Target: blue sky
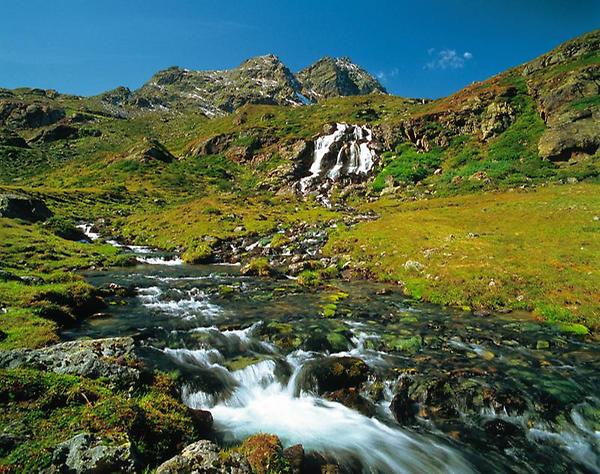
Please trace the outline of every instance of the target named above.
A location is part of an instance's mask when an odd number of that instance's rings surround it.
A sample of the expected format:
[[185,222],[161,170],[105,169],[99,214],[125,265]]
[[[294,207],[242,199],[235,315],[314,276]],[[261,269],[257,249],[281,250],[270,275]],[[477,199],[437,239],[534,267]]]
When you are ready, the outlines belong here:
[[600,0],[489,0],[403,1],[231,0],[3,0],[0,15],[0,87],[12,88],[22,86],[53,88],[63,92],[90,95],[121,85],[136,89],[158,70],[174,65],[195,69],[229,68],[254,55],[275,53],[293,70],[298,70],[325,55],[348,56],[379,77],[391,93],[413,97],[437,97],[447,95],[476,80],[480,80],[533,58],[565,40],[600,27]]

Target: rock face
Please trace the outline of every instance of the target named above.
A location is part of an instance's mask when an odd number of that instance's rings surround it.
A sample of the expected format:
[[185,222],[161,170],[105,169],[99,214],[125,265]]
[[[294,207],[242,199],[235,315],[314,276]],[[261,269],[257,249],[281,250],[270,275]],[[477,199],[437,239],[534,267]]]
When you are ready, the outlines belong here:
[[52,212],[50,211],[42,200],[29,196],[17,194],[2,194],[0,197],[0,217],[24,219],[32,222],[45,220],[52,216]]
[[372,76],[366,71],[354,63],[348,58],[337,58],[325,57],[299,72],[297,76],[302,86],[302,94],[313,101],[333,97],[363,95],[374,93],[387,93],[384,87]]
[[113,472],[131,473],[136,472],[136,464],[130,443],[113,446],[102,444],[100,439],[88,433],[81,433],[56,447],[53,453],[51,468],[47,471],[59,473],[66,472],[80,474],[99,474]]
[[217,445],[207,440],[202,440],[187,446],[181,453],[162,464],[156,469],[156,474],[190,474],[194,473],[235,474],[250,474],[252,471],[248,462],[244,456],[238,453],[232,452],[226,457],[221,456]]
[[11,127],[26,128],[36,128],[51,125],[58,122],[66,116],[64,109],[47,104],[36,103],[30,104],[9,96],[8,98],[0,101],[0,125]]
[[103,377],[109,379],[112,384],[117,387],[129,388],[137,385],[140,379],[140,369],[127,366],[127,359],[134,357],[134,340],[128,336],[115,338],[67,342],[39,349],[23,349],[0,352],[0,368],[17,368],[22,367],[55,372],[55,373],[76,375],[95,379]]
[[524,67],[523,74],[531,94],[536,101],[540,115],[548,127],[540,140],[538,148],[540,157],[554,161],[564,161],[579,155],[593,155],[600,147],[600,102],[598,98],[600,94],[600,63],[585,60],[600,50],[600,29],[565,43],[557,48],[531,62]]

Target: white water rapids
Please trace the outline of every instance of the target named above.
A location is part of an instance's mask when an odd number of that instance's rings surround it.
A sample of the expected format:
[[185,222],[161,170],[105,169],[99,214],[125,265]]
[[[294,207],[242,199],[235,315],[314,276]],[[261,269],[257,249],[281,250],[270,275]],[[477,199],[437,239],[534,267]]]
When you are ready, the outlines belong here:
[[[332,402],[300,389],[298,381],[306,364],[319,356],[319,354],[297,350],[283,359],[272,346],[252,336],[260,325],[256,324],[244,330],[219,331],[215,326],[194,329],[220,340],[226,339],[241,351],[252,349],[272,354],[273,358],[269,358],[235,371],[229,371],[223,364],[225,357],[216,348],[186,349],[164,349],[165,354],[184,365],[193,365],[209,370],[235,387],[229,395],[208,393],[184,386],[182,396],[185,403],[190,407],[210,410],[214,418],[215,428],[226,442],[236,442],[258,432],[277,434],[285,447],[300,443],[308,451],[326,452],[342,463],[361,463],[364,472],[383,473],[405,472],[410,473],[473,472],[472,468],[459,453],[448,445],[426,437],[400,429],[390,420],[389,425],[377,419],[365,416],[339,403]],[[280,366],[286,366],[293,373],[288,378],[277,373]],[[361,355],[368,364],[374,355],[366,350]]]

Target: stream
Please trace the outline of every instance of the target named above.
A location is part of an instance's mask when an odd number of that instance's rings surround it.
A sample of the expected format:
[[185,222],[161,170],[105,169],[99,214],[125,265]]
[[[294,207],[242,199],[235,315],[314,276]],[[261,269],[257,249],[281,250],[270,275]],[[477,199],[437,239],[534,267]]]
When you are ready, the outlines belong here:
[[[129,248],[145,262],[136,267],[86,273],[87,280],[98,287],[113,283],[135,289],[135,294],[109,305],[107,313],[63,334],[66,339],[93,338],[133,335],[139,343],[139,355],[150,367],[177,372],[183,381],[182,398],[188,406],[211,411],[217,440],[223,445],[234,444],[257,432],[277,434],[285,447],[302,444],[306,452],[315,451],[339,464],[345,472],[387,473],[484,472],[600,472],[600,352],[598,345],[562,335],[524,314],[477,315],[407,300],[399,289],[368,282],[333,282],[331,287],[316,292],[299,288],[292,279],[276,280],[241,276],[238,267],[223,265],[190,266],[140,246]],[[317,374],[334,361],[361,359],[368,367],[368,376],[360,382],[357,407],[324,393],[325,383]],[[405,393],[420,397],[413,414],[400,424],[392,401],[407,380],[414,380]]]

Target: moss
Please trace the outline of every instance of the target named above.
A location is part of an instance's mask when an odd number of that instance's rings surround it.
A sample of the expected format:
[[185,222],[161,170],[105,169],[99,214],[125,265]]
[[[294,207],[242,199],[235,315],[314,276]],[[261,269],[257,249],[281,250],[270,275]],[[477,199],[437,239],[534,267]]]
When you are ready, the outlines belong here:
[[275,249],[279,249],[289,244],[290,240],[289,239],[285,234],[279,233],[278,233],[271,239],[270,244],[271,248]]
[[234,371],[243,369],[251,365],[253,365],[262,361],[265,360],[265,356],[256,355],[251,356],[239,356],[232,359],[227,360],[224,364],[230,371]]
[[286,474],[291,472],[291,468],[288,461],[284,458],[281,442],[277,436],[266,434],[257,434],[245,439],[239,449],[242,454],[247,457],[254,474]]
[[383,341],[385,345],[389,350],[396,351],[405,352],[409,353],[414,354],[419,351],[422,345],[422,340],[420,336],[415,336],[407,338],[400,337],[393,335],[387,334],[383,336]]
[[254,275],[264,277],[271,276],[274,271],[270,264],[268,259],[264,257],[258,257],[250,260],[241,270],[243,274],[248,275]]
[[213,249],[209,244],[205,243],[194,243],[189,246],[182,255],[182,259],[185,263],[192,264],[196,264],[209,263],[213,258]]
[[297,280],[298,285],[305,287],[312,288],[317,287],[321,285],[321,280],[320,276],[318,272],[313,270],[304,270],[298,275]]
[[336,316],[337,306],[335,303],[329,303],[322,306],[321,314],[326,318],[332,318]]
[[95,434],[106,443],[121,443],[131,441],[145,466],[154,466],[165,460],[194,439],[193,425],[186,407],[170,394],[163,376],[157,375],[154,379],[155,384],[143,392],[126,393],[114,390],[100,380],[91,380],[75,376],[20,369],[10,370],[0,370],[0,424],[10,428],[11,433],[23,440],[0,454],[0,464],[24,472],[37,472],[49,466],[54,446],[85,430]]

